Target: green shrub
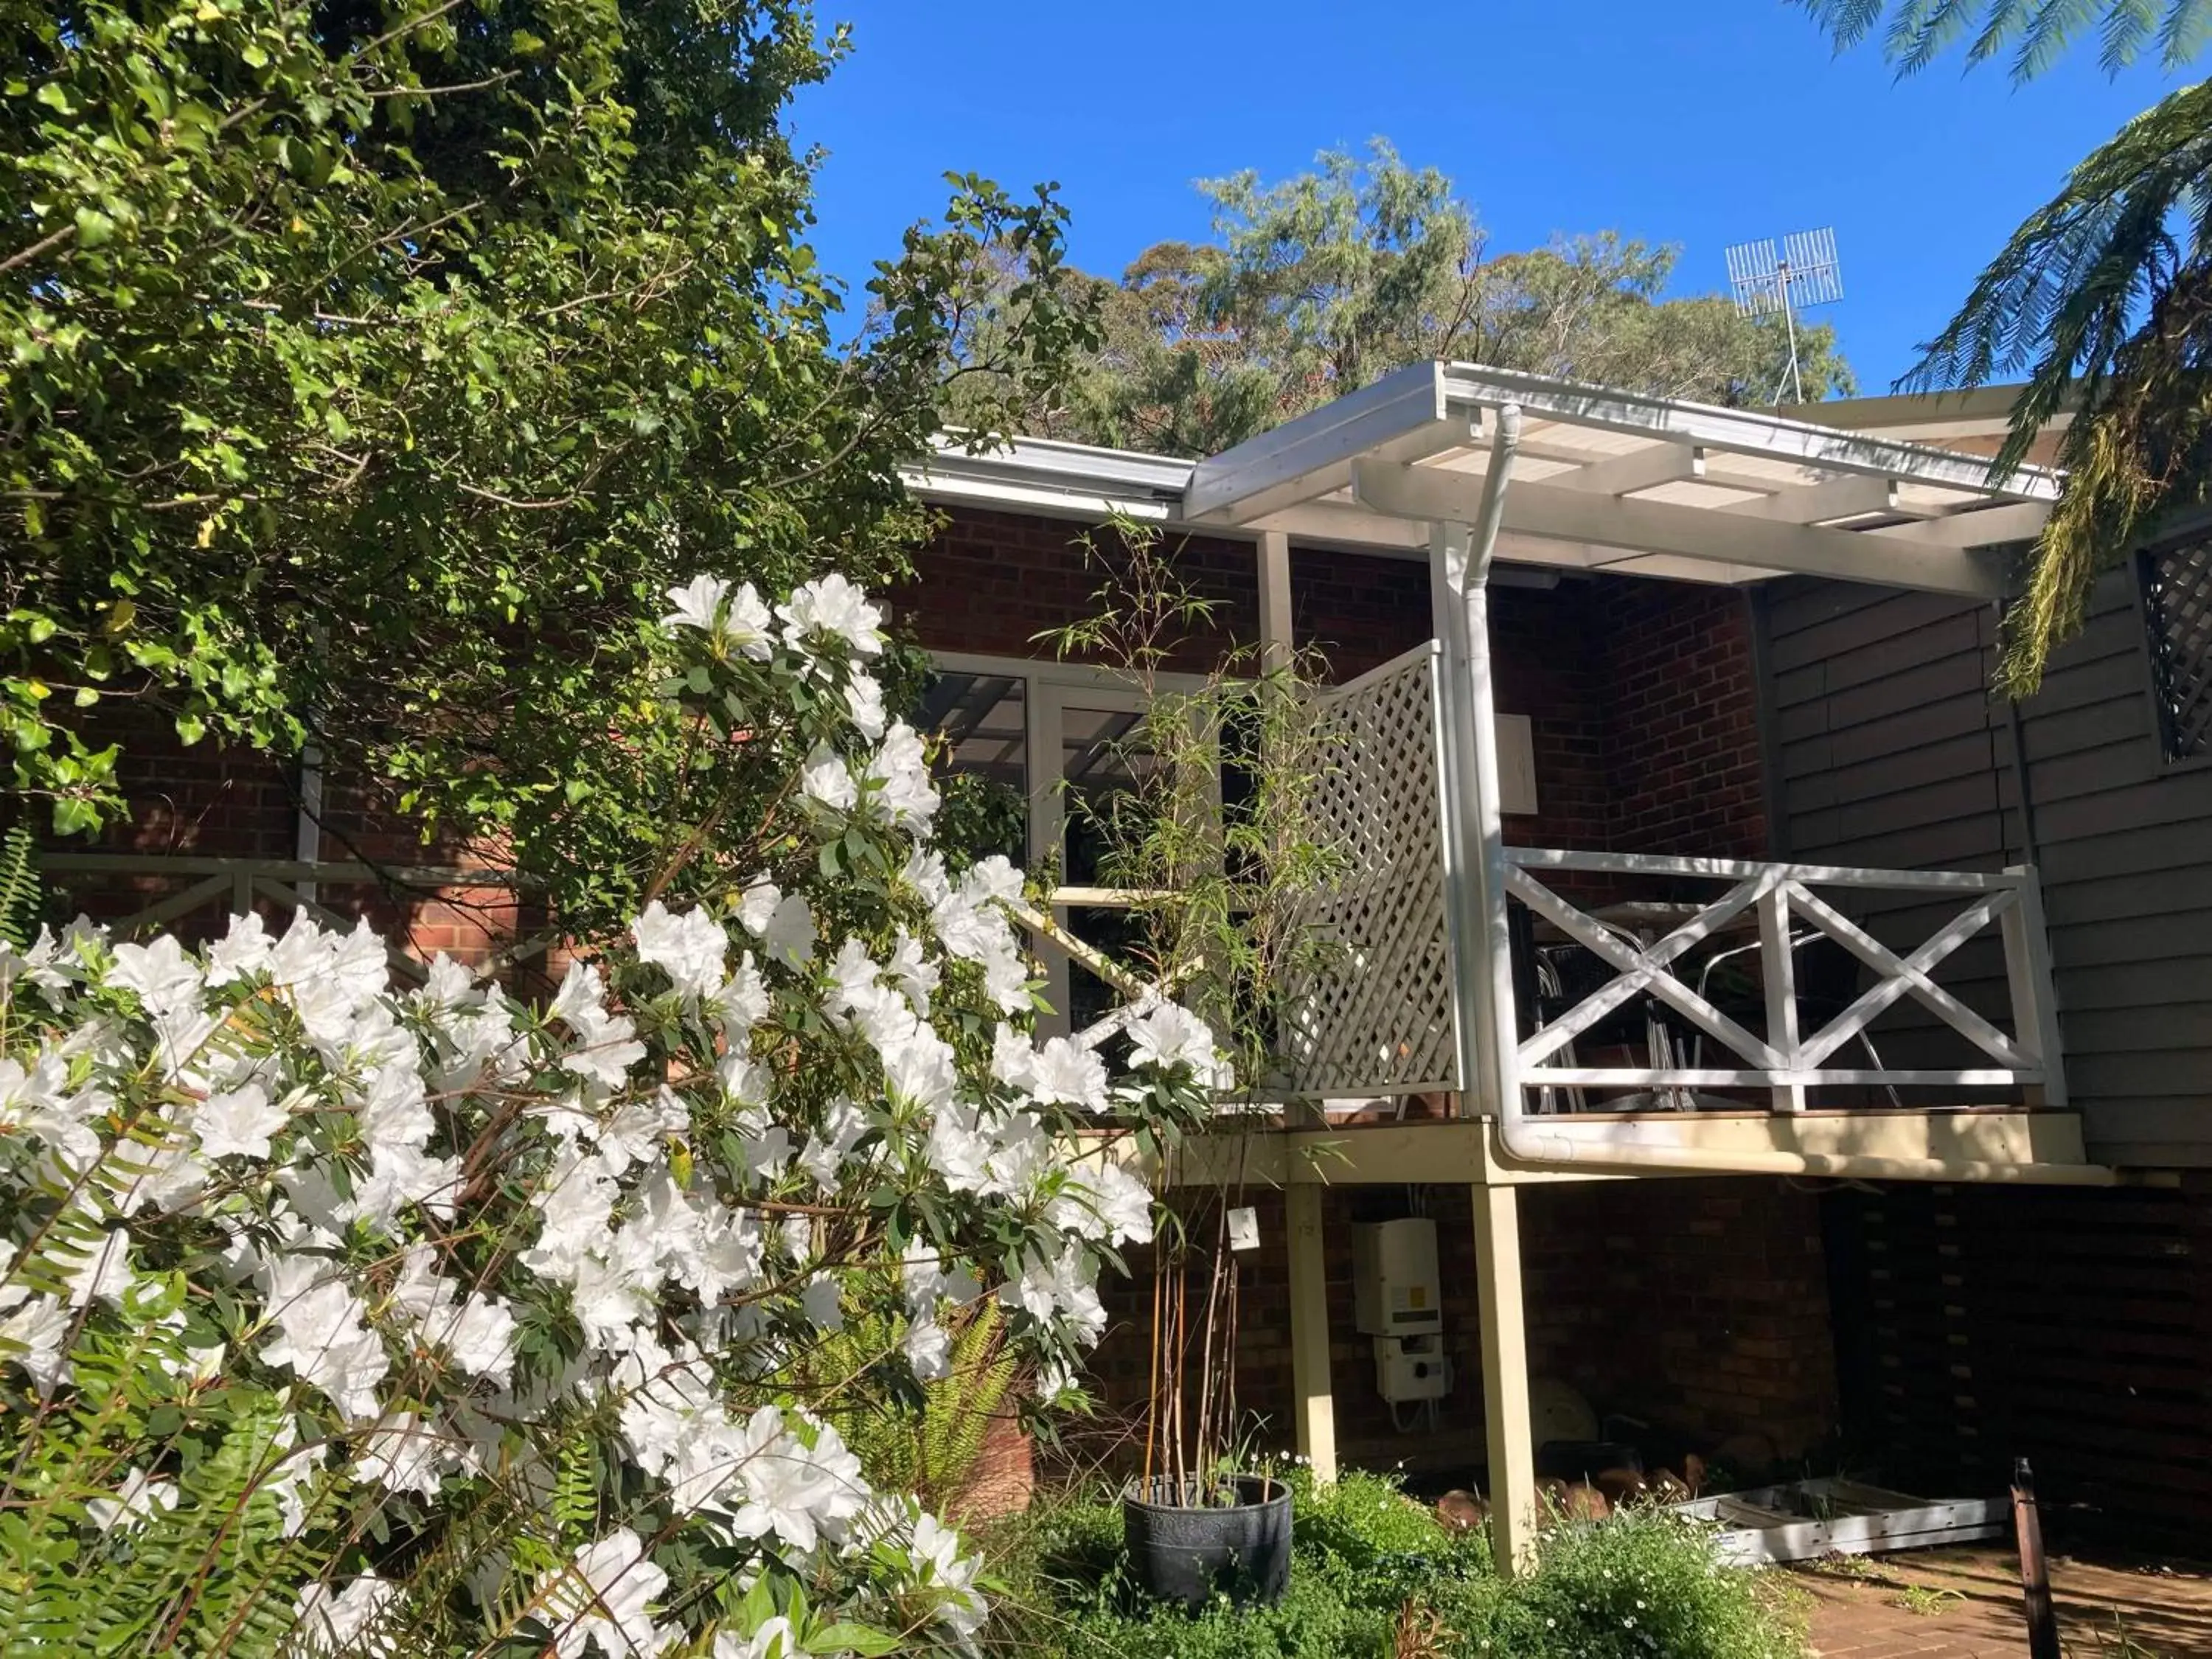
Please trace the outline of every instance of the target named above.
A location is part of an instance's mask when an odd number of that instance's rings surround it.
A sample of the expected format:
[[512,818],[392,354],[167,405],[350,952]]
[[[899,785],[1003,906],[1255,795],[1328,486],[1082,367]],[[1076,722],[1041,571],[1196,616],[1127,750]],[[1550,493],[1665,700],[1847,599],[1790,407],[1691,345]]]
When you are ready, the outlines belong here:
[[1705,1529],[1669,1516],[1631,1512],[1600,1526],[1562,1525],[1546,1533],[1538,1571],[1510,1583],[1497,1576],[1486,1538],[1446,1531],[1426,1505],[1405,1498],[1392,1478],[1354,1472],[1324,1489],[1294,1471],[1294,1563],[1289,1590],[1277,1607],[1238,1608],[1223,1598],[1194,1613],[1152,1601],[1135,1584],[1122,1552],[1119,1498],[1104,1488],[1040,1495],[1030,1514],[1002,1524],[988,1546],[995,1559],[1001,1596],[985,1644],[991,1653],[1043,1659],[1392,1659],[1401,1616],[1410,1605],[1432,1631],[1437,1653],[1520,1659],[1802,1659],[1808,1650],[1788,1610],[1761,1576],[1719,1565]]

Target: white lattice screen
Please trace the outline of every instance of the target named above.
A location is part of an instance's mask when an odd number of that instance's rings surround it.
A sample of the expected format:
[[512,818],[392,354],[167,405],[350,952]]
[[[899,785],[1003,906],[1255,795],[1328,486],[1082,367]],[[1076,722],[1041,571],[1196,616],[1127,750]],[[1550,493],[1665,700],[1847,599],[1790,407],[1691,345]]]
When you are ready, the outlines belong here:
[[1346,846],[1352,869],[1340,886],[1316,899],[1311,924],[1340,948],[1293,1003],[1297,1012],[1285,1041],[1292,1092],[1310,1097],[1401,1094],[1457,1088],[1452,975],[1446,928],[1439,772],[1434,709],[1437,667],[1434,646],[1424,646],[1323,696],[1321,718],[1328,742],[1317,808],[1322,837]]

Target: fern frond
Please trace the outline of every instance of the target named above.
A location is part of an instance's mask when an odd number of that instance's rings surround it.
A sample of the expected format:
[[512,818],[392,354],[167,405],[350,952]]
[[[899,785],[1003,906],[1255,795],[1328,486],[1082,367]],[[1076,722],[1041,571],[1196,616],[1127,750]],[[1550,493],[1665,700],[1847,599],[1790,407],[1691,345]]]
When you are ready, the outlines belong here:
[[44,896],[38,870],[36,838],[27,824],[19,821],[0,836],[0,941],[17,951],[27,950],[36,933]]
[[2012,78],[2021,82],[2044,74],[2093,27],[2099,40],[2099,63],[2107,74],[2116,74],[2136,63],[2155,38],[2161,67],[2170,72],[2195,59],[2212,32],[2212,0],[1796,0],[1841,52],[1863,42],[1888,13],[1881,51],[1901,76],[1918,73],[1972,31],[1965,55],[1969,67],[1983,64],[2010,50]]

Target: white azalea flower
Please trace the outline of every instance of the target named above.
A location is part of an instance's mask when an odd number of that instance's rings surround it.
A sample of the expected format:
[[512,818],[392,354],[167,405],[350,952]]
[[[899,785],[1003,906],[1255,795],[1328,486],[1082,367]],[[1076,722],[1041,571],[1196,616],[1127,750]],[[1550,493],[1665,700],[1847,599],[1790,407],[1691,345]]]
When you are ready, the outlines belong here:
[[244,976],[268,970],[274,959],[274,946],[258,913],[249,912],[232,915],[226,937],[208,949],[206,984],[218,988],[232,984]]
[[1048,1261],[1033,1255],[1025,1258],[1022,1276],[1001,1288],[999,1295],[1004,1305],[1024,1312],[1041,1323],[1070,1325],[1078,1339],[1088,1345],[1102,1334],[1107,1317],[1095,1290],[1096,1262],[1079,1247],[1070,1245]]
[[811,909],[804,896],[793,894],[783,896],[775,907],[763,928],[763,946],[769,961],[777,962],[796,971],[803,971],[812,958],[816,940],[816,925]]
[[884,967],[884,974],[897,981],[917,1016],[927,1019],[930,1011],[930,1000],[941,981],[941,970],[927,958],[921,943],[902,925],[896,933],[893,951]]
[[84,1506],[88,1518],[102,1534],[117,1529],[137,1530],[158,1510],[173,1510],[179,1496],[175,1481],[153,1477],[142,1468],[131,1468],[114,1496],[86,1500]]
[[195,1009],[204,988],[204,970],[186,955],[174,936],[164,933],[145,945],[128,942],[114,947],[113,963],[106,976],[106,984],[134,991],[149,1012],[161,1013]]
[[717,1634],[710,1659],[809,1659],[810,1650],[801,1644],[799,1637],[787,1618],[779,1614],[768,1619],[748,1638],[726,1630]]
[[554,1650],[560,1659],[577,1659],[592,1647],[610,1659],[628,1659],[663,1652],[671,1637],[654,1623],[650,1604],[667,1585],[668,1575],[644,1556],[643,1540],[626,1526],[594,1542],[578,1547],[570,1564],[541,1579],[543,1616],[556,1627]]
[[729,1515],[728,1528],[738,1536],[754,1538],[774,1534],[798,1551],[811,1551],[825,1530],[833,1534],[859,1512],[871,1493],[857,1461],[832,1427],[814,1425],[815,1443],[810,1447],[797,1434],[786,1431],[783,1413],[775,1406],[763,1406],[748,1420],[734,1455],[735,1484],[743,1499]]
[[933,1317],[917,1316],[909,1319],[903,1341],[903,1350],[915,1380],[924,1382],[940,1380],[951,1375],[951,1336]]
[[1212,1084],[1222,1067],[1211,1030],[1205,1022],[1178,1004],[1164,1000],[1156,1002],[1129,1022],[1126,1028],[1132,1044],[1132,1063],[1170,1068],[1188,1064],[1200,1081]]
[[828,1334],[842,1331],[845,1322],[842,1310],[840,1287],[836,1279],[828,1273],[817,1273],[810,1279],[802,1294],[802,1308],[807,1321],[818,1330]]
[[64,1269],[62,1275],[70,1286],[68,1305],[76,1310],[96,1299],[118,1307],[134,1280],[128,1252],[128,1230],[117,1226],[106,1231],[100,1242]]
[[849,811],[859,799],[859,787],[846,763],[824,744],[816,744],[800,770],[801,790],[808,799],[832,811]]
[[678,992],[692,998],[711,998],[722,988],[728,940],[722,926],[700,908],[673,915],[656,899],[634,921],[630,930],[641,961],[664,969]]
[[290,1115],[285,1106],[270,1100],[267,1089],[258,1082],[250,1082],[239,1088],[210,1095],[192,1116],[191,1125],[198,1136],[200,1156],[209,1158],[235,1155],[265,1160],[270,1156],[270,1137],[284,1127]]
[[367,1325],[367,1308],[337,1275],[334,1264],[313,1257],[289,1256],[273,1259],[265,1272],[269,1316],[277,1328],[277,1337],[260,1350],[268,1364],[289,1367],[298,1376],[319,1389],[350,1419],[368,1419],[380,1414],[375,1387],[389,1373],[389,1360],[379,1335]]
[[784,621],[784,641],[795,647],[803,647],[811,636],[827,635],[842,639],[855,655],[872,658],[881,650],[881,611],[867,599],[864,592],[839,573],[832,572],[816,580],[805,583],[793,591],[788,602],[777,608],[777,615]]
[[746,951],[728,981],[713,997],[713,1011],[727,1045],[742,1046],[756,1025],[767,1018],[773,1004],[750,951]]
[[867,1129],[867,1120],[855,1103],[842,1097],[832,1102],[824,1114],[823,1126],[798,1156],[796,1162],[825,1192],[835,1191],[844,1159]]
[[927,824],[939,804],[921,739],[903,720],[893,723],[862,774],[871,811],[882,820],[899,828],[916,830]]
[[0,1352],[0,1361],[9,1361],[25,1369],[41,1398],[49,1397],[58,1382],[67,1379],[70,1370],[62,1353],[76,1317],[70,1310],[57,1298],[43,1296],[31,1298],[0,1321],[0,1334],[17,1348]]
[[399,1587],[370,1574],[350,1580],[340,1591],[319,1580],[301,1592],[295,1604],[295,1627],[282,1652],[287,1659],[383,1659],[397,1651],[390,1638],[374,1630],[377,1621],[401,1594]]
[[727,581],[702,574],[684,586],[667,589],[665,595],[676,609],[661,619],[663,629],[690,628],[705,634],[725,648],[760,662],[772,656],[771,617],[753,585],[745,582],[732,592]]
[[702,573],[684,586],[665,589],[665,597],[676,609],[660,620],[663,628],[689,627],[711,635],[714,629],[716,617],[730,586],[726,580]]
[[848,718],[861,737],[872,742],[882,738],[888,724],[882,686],[872,676],[855,669],[848,682],[845,692]]
[[444,1472],[456,1462],[453,1455],[456,1443],[414,1413],[396,1413],[382,1417],[365,1437],[358,1451],[356,1467],[363,1478],[390,1492],[413,1492],[433,1499],[438,1496]]
[[1035,1098],[1042,1103],[1067,1104],[1096,1112],[1105,1112],[1109,1106],[1109,1081],[1104,1062],[1097,1052],[1066,1037],[1049,1038],[1036,1057],[1032,1087]]
[[742,894],[738,911],[738,921],[755,937],[763,936],[783,897],[781,889],[764,876],[756,876],[746,886]]

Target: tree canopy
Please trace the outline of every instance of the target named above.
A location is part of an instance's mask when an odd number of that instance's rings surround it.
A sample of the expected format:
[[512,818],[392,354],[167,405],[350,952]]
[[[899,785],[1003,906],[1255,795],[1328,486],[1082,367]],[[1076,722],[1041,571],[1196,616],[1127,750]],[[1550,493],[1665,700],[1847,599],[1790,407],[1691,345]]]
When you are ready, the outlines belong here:
[[[1048,384],[1085,325],[1059,281],[1061,211],[1047,191],[1020,203],[980,179],[956,178],[945,222],[914,230],[877,271],[857,330],[809,247],[811,175],[779,125],[793,91],[830,73],[846,46],[793,0],[0,0],[0,721],[16,797],[42,801],[63,833],[95,828],[118,811],[112,732],[165,721],[180,735],[292,754],[312,741],[335,774],[369,781],[437,832],[486,842],[551,882],[564,915],[623,914],[655,853],[705,821],[684,737],[655,719],[644,639],[669,584],[704,567],[778,590],[831,568],[866,582],[896,569],[920,524],[895,471],[940,425],[947,376],[989,381],[961,404],[985,429]],[[946,342],[968,328],[983,248],[1009,263],[996,288],[1021,308],[982,355],[948,371]]]
[[[1414,361],[1450,357],[1619,386],[1657,395],[1732,404],[1773,403],[1786,374],[1787,343],[1780,321],[1745,319],[1725,296],[1665,297],[1678,251],[1608,233],[1560,238],[1544,249],[1494,254],[1473,210],[1441,171],[1409,166],[1380,139],[1364,155],[1324,151],[1312,171],[1270,185],[1252,172],[1198,183],[1214,210],[1212,241],[1158,243],[1141,252],[1117,282],[1091,278],[1104,338],[1066,385],[1024,410],[1027,428],[1039,434],[1188,455],[1219,450]],[[1848,392],[1853,385],[1830,327],[1799,328],[1803,379],[1811,397]]]
[[[2212,493],[2212,401],[2204,375],[2212,354],[2212,82],[2175,92],[2134,119],[2072,170],[2061,190],[2016,229],[1900,386],[1911,391],[1983,385],[2000,377],[2025,375],[1997,467],[2014,468],[2054,415],[2072,411],[2056,456],[2068,473],[2063,492],[2033,552],[2025,594],[2008,612],[2001,683],[2016,696],[2039,688],[2051,652],[2083,626],[2098,576],[2128,553],[2168,510],[2202,504]],[[2195,60],[2212,28],[2212,0],[1987,1],[1979,8],[1894,0],[1882,48],[1901,73],[1914,73],[1972,33],[1966,60],[1978,64],[2010,48],[2012,75],[2021,81],[2045,70],[2096,21],[2100,64],[2112,73],[2135,62],[2154,43],[2160,64],[2171,70]],[[1800,0],[1844,49],[1866,37],[1884,13],[1883,0]]]

